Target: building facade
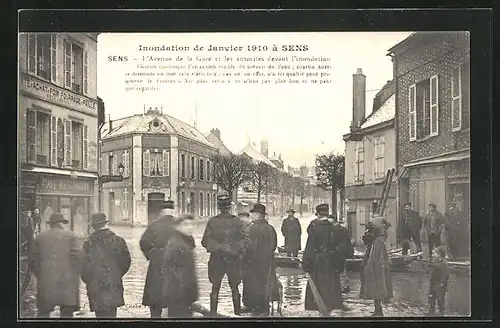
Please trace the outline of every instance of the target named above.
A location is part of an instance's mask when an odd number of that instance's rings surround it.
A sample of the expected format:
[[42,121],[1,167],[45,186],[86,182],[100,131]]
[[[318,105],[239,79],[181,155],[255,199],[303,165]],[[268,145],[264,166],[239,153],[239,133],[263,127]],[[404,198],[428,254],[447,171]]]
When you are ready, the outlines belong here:
[[[343,136],[345,143],[345,199],[346,224],[352,238],[358,243],[362,243],[362,237],[366,225],[373,216],[382,195],[384,179],[388,170],[396,167],[396,154],[395,141],[396,135],[394,126],[395,106],[395,81],[390,81],[374,96],[373,109],[369,116],[365,118],[365,108],[366,78],[360,68],[353,76],[353,119],[351,127],[351,132]],[[387,244],[390,248],[396,246],[397,217],[396,205],[396,175],[390,183],[390,188],[384,213],[384,217],[391,223],[392,227],[388,232]]]
[[45,223],[53,212],[60,212],[69,220],[71,229],[83,238],[87,236],[89,231],[89,217],[96,208],[97,182],[97,136],[98,114],[97,87],[97,33],[37,33],[19,35],[19,110],[18,128],[20,175],[20,214],[28,209],[39,208],[42,221],[42,229],[46,228]]
[[469,222],[470,218],[470,39],[469,32],[419,32],[413,34],[389,50],[389,54],[393,59],[393,63],[396,88],[396,126],[398,155],[397,160],[399,175],[399,206],[409,201],[422,217],[427,213],[429,203],[435,203],[439,212],[445,212],[448,202],[455,202],[465,213]]
[[213,167],[211,159],[218,149],[208,141],[205,136],[194,127],[170,116],[163,114],[158,109],[150,109],[145,113],[108,122],[104,128],[102,136],[101,166],[103,175],[117,175],[120,163],[124,166],[123,181],[106,183],[103,187],[102,198],[102,209],[108,216],[112,224],[135,225],[146,225],[152,218],[149,202],[160,193],[165,200],[174,200],[178,213],[191,213],[197,216],[211,216],[216,212],[216,201],[217,187],[213,180]]

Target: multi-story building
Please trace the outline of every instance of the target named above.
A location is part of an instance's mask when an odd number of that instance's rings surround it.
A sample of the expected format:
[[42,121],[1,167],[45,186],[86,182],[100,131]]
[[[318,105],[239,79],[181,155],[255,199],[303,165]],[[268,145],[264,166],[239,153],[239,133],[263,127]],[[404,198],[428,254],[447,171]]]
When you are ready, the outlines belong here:
[[[395,81],[388,81],[374,97],[372,113],[365,118],[366,96],[366,77],[359,68],[353,76],[353,120],[350,128],[351,132],[343,136],[345,143],[345,202],[348,203],[346,223],[352,239],[359,243],[364,232],[365,226],[373,215],[382,195],[383,185],[387,170],[396,167],[395,130],[394,126],[395,106]],[[397,217],[396,204],[396,176],[390,183],[390,187],[384,214],[385,218],[393,225],[389,231],[387,241],[389,246],[396,246]]]
[[180,213],[192,213],[198,216],[210,216],[216,212],[216,201],[217,187],[213,180],[213,167],[211,159],[218,149],[207,140],[205,136],[194,127],[177,119],[151,108],[145,113],[110,121],[103,128],[101,157],[102,165],[102,174],[107,175],[118,174],[117,168],[121,163],[124,167],[123,181],[109,182],[104,185],[102,196],[103,210],[114,224],[143,225],[153,218],[149,213],[151,209],[147,202],[160,195],[165,199],[174,200],[176,208]]
[[20,211],[39,207],[43,224],[47,221],[51,213],[60,212],[69,220],[71,229],[82,237],[88,236],[89,228],[89,216],[96,204],[94,197],[97,193],[97,136],[98,116],[97,83],[97,33],[35,33],[19,35],[19,122],[18,130],[20,170]]
[[417,32],[391,48],[388,53],[393,58],[394,76],[396,87],[396,107],[397,163],[399,174],[399,205],[410,201],[422,217],[427,212],[429,203],[434,203],[441,212],[445,210],[448,202],[453,201],[470,217],[470,76],[470,38],[468,32]]

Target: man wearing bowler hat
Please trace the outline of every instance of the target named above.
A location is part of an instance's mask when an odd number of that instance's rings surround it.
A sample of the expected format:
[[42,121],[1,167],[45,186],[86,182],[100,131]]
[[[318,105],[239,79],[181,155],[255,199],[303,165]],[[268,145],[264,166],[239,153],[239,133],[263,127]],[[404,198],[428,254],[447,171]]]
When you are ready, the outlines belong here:
[[252,221],[252,225],[249,232],[250,242],[250,246],[247,250],[244,259],[245,264],[249,268],[246,282],[248,285],[248,307],[259,315],[265,316],[269,314],[269,304],[271,296],[272,286],[276,275],[275,268],[274,255],[277,245],[277,235],[273,226],[271,226],[265,218],[266,212],[266,207],[261,204],[255,204],[250,213]]
[[161,206],[159,218],[151,222],[142,236],[140,242],[140,247],[144,255],[149,262],[144,289],[142,304],[150,307],[151,318],[157,318],[161,317],[163,308],[168,308],[168,295],[164,295],[161,288],[163,283],[164,278],[162,273],[166,266],[164,254],[165,247],[166,247],[174,229],[174,202],[170,200],[166,200]]
[[131,262],[131,258],[128,248],[124,239],[118,236],[108,228],[108,221],[104,213],[97,213],[92,215],[91,224],[94,231],[83,245],[82,281],[86,284],[90,308],[95,314],[97,318],[116,318],[117,312],[117,308],[124,305],[123,291],[124,291],[122,279],[129,269]]
[[281,227],[281,231],[285,239],[285,250],[288,256],[298,257],[298,252],[301,248],[301,235],[302,231],[300,223],[298,219],[294,215],[295,212],[292,208],[287,211],[288,216],[284,219]]
[[245,232],[245,227],[243,222],[235,216],[229,213],[231,206],[231,197],[228,195],[219,195],[217,198],[217,205],[220,213],[209,220],[205,229],[201,244],[210,254],[210,258],[208,264],[208,278],[212,285],[212,290],[210,294],[210,315],[216,316],[217,312],[219,292],[223,276],[227,274],[229,284],[231,289],[234,313],[238,316],[241,312],[241,301],[238,287],[242,280],[242,261],[243,253],[248,242]]
[[48,230],[43,231],[35,238],[31,262],[34,274],[37,279],[37,303],[38,317],[49,317],[55,306],[60,306],[60,314],[61,318],[66,318],[73,317],[73,313],[79,309],[79,288],[81,259],[78,238],[76,234],[66,228],[68,221],[61,213],[53,213],[48,222],[49,226]]

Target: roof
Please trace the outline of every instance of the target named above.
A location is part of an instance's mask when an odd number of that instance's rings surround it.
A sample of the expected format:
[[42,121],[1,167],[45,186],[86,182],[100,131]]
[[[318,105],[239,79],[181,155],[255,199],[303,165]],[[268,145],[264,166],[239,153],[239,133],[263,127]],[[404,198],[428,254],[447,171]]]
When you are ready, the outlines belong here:
[[[102,131],[103,139],[114,137],[131,133],[139,133],[146,134],[150,133],[155,134],[173,134],[181,136],[200,143],[210,147],[216,148],[213,144],[209,142],[203,134],[193,126],[190,125],[171,116],[157,112],[148,112],[145,114],[140,114],[115,120],[112,121],[112,130],[108,132],[109,124],[105,124]],[[157,129],[151,129],[151,122],[158,121],[162,125]]]
[[418,32],[414,32],[406,38],[400,42],[388,49],[388,54],[395,54],[400,53],[417,42],[428,39],[438,36],[448,34],[468,34],[468,31],[420,31]]
[[382,123],[392,120],[395,116],[395,94],[392,94],[379,108],[374,111],[366,118],[365,122],[361,125],[361,129],[367,128]]
[[226,155],[230,154],[232,153],[230,149],[226,146],[220,137],[218,137],[213,131],[208,134],[207,135],[206,139],[211,143],[218,149],[221,154]]
[[245,154],[254,160],[258,162],[263,162],[273,168],[279,169],[278,168],[278,167],[267,158],[250,144],[249,144],[243,148],[241,152],[243,154]]

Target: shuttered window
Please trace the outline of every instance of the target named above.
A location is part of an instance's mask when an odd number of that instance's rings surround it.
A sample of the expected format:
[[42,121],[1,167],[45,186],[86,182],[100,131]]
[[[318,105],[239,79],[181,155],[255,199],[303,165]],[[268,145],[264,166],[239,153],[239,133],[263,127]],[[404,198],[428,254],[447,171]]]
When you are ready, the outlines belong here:
[[192,180],[195,180],[196,178],[196,158],[192,156],[191,157],[190,174]]
[[88,53],[83,48],[69,40],[64,40],[64,87],[71,90],[74,92],[79,93],[88,94],[88,76],[89,62]]
[[385,138],[382,136],[375,139],[375,157],[374,161],[375,165],[374,176],[375,174],[375,179],[379,179],[384,178],[385,170],[384,160],[385,144]]
[[437,136],[439,133],[439,94],[438,81],[438,77],[439,76],[435,75],[430,78],[430,136]]
[[207,164],[206,162],[207,167],[206,172],[207,178],[207,182],[210,182],[211,180],[211,165],[210,161],[207,160]]
[[150,174],[150,154],[149,150],[145,150],[143,154],[143,175],[145,176],[149,176]]
[[204,161],[205,160],[201,159],[199,161],[199,180],[202,181],[204,180],[204,167],[205,163],[204,165]]
[[68,119],[64,119],[65,131],[65,142],[64,146],[65,150],[64,157],[65,166],[68,167],[72,167],[72,144],[72,121]]
[[116,155],[114,155],[113,158],[112,171],[114,172],[111,174],[115,175],[118,175],[119,171],[118,173],[118,156]]
[[51,118],[51,141],[50,145],[51,147],[50,162],[51,166],[58,166],[57,161],[57,118],[53,116]]
[[364,152],[363,143],[362,141],[358,143],[357,142],[355,154],[356,152],[355,176],[355,182],[362,182],[364,178]]
[[124,169],[123,177],[125,178],[129,177],[130,171],[129,173],[130,166],[130,162],[128,150],[123,153],[123,159],[122,157]]
[[83,51],[83,93],[86,95],[88,95],[88,66],[89,68],[88,59],[88,52],[84,50]]
[[452,112],[451,119],[452,131],[458,131],[461,129],[462,113],[462,102],[461,79],[461,66],[457,66],[452,69],[451,83],[452,103]]
[[409,103],[409,137],[410,141],[415,141],[417,138],[416,119],[417,121],[416,104],[416,85],[414,84],[409,87],[409,93],[408,97]]
[[27,120],[26,119],[27,127],[27,135],[26,139],[27,151],[27,161],[34,163],[36,162],[36,111],[28,109],[26,114]]
[[28,34],[28,45],[27,49],[28,53],[28,60],[27,64],[28,72],[49,81],[53,83],[57,83],[57,34],[51,34],[41,33],[39,34]]
[[163,170],[162,175],[165,176],[169,176],[170,168],[170,153],[165,150],[163,150],[163,160],[162,158],[163,164]]
[[180,160],[181,176],[183,178],[187,177],[186,176],[186,156],[185,154],[181,154]]

